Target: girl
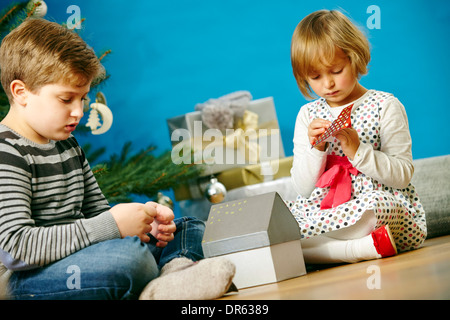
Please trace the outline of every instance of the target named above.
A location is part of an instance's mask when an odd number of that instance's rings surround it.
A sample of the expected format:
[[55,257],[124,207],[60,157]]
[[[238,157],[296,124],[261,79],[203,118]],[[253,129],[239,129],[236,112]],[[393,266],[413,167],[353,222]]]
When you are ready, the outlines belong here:
[[[404,106],[392,94],[364,88],[358,81],[360,76],[366,74],[370,56],[369,43],[360,30],[338,11],[321,10],[310,14],[300,22],[293,34],[291,46],[291,56],[293,71],[302,94],[310,99],[313,90],[320,98],[303,106],[297,117],[294,136],[294,158],[291,174],[294,187],[299,195],[295,201],[289,204],[292,213],[298,222],[302,233],[302,245],[306,263],[329,263],[354,262],[395,255],[399,251],[411,250],[420,246],[426,237],[425,213],[414,188],[410,183],[413,172],[410,135]],[[314,143],[346,107],[353,105],[351,112],[351,126],[340,131],[331,138],[312,147]]]

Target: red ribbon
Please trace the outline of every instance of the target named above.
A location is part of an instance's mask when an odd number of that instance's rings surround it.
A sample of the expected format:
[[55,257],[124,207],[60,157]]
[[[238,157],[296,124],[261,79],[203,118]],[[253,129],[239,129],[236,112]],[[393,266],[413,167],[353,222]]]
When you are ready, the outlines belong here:
[[327,162],[325,171],[316,183],[316,186],[321,188],[330,187],[329,191],[325,198],[322,200],[320,208],[323,210],[335,207],[350,200],[352,186],[350,173],[354,175],[358,175],[358,170],[352,166],[347,157],[345,156],[327,155]]

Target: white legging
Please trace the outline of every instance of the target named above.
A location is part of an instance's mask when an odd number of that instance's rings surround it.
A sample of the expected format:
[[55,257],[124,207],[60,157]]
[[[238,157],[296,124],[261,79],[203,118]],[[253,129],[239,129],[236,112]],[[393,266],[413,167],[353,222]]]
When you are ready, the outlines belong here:
[[380,257],[376,251],[371,234],[375,227],[377,222],[376,217],[373,211],[369,210],[364,213],[359,221],[352,226],[309,238],[301,241],[304,258],[306,263],[315,264],[348,262],[350,263],[378,258]]

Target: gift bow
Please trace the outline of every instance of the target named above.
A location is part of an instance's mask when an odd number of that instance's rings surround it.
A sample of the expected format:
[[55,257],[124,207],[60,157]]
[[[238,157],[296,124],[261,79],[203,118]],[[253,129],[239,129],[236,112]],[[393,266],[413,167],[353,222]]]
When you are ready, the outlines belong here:
[[[258,114],[249,110],[245,110],[242,117],[238,118],[233,129],[223,135],[221,139],[217,139],[205,145],[206,141],[201,137],[192,137],[189,145],[194,146],[195,152],[203,150],[206,148],[224,147],[239,150],[244,156],[246,161],[252,164],[256,164],[260,162],[260,151],[259,138],[272,135],[272,129],[278,129],[278,124],[276,120],[271,120],[260,125],[258,124],[259,120]],[[195,139],[200,139],[200,146],[195,148],[198,144]],[[202,159],[211,162],[211,159]]]
[[244,156],[246,161],[252,164],[260,163],[260,146],[258,140],[261,137],[265,135],[270,135],[270,129],[274,129],[278,127],[276,122],[273,120],[258,126],[259,115],[254,112],[246,110],[243,115],[243,117],[237,120],[234,129],[229,133],[224,136],[222,140],[215,141],[208,145],[209,148],[216,146],[223,146],[237,150],[239,150]]
[[238,119],[235,129],[232,133],[225,136],[224,141],[226,147],[233,148],[240,151],[244,155],[245,159],[251,163],[255,163],[259,162],[260,149],[259,145],[257,141],[257,134],[256,130],[258,127],[258,116],[256,113],[246,110],[243,115],[242,119]]
[[257,135],[256,131],[245,131],[240,128],[235,130],[231,134],[224,136],[224,142],[225,146],[229,148],[233,148],[240,151],[244,156],[246,161],[248,161],[251,163],[255,163],[259,162],[260,151],[260,147],[257,141]]
[[316,187],[324,188],[325,187],[331,187],[328,193],[321,203],[321,210],[332,208],[350,200],[352,184],[350,174],[357,175],[359,171],[351,165],[347,157],[343,157],[334,155],[327,155],[327,161],[326,170],[319,179],[316,184]]

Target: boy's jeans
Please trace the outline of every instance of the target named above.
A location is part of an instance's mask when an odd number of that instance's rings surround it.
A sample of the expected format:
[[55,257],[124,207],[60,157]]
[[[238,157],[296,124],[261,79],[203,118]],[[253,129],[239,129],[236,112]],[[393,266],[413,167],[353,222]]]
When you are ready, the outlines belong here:
[[174,239],[164,248],[156,248],[156,239],[152,237],[150,243],[143,243],[136,237],[110,240],[95,244],[81,250],[63,259],[42,268],[26,271],[14,272],[9,281],[11,299],[124,299],[137,299],[146,284],[159,275],[159,269],[172,259],[178,257],[186,257],[194,261],[202,259],[203,253],[201,245],[204,229],[203,222],[194,218],[183,217],[174,220],[177,227]]

